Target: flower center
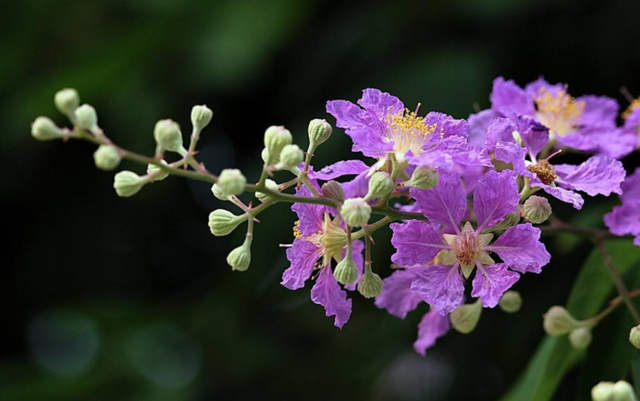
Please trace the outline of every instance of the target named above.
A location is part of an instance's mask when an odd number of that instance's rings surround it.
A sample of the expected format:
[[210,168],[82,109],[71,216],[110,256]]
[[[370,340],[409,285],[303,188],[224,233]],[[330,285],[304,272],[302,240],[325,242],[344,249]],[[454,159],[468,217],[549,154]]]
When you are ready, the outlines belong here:
[[476,236],[474,231],[463,231],[457,236],[455,248],[455,255],[459,262],[463,265],[474,265],[480,250],[480,245],[477,240],[477,236]]
[[553,135],[563,136],[573,132],[575,129],[577,120],[583,113],[585,106],[585,101],[578,101],[567,93],[565,89],[552,92],[544,88],[540,88],[538,96],[534,99],[537,107],[537,111],[536,115],[540,122],[547,127],[551,131]]
[[403,112],[399,112],[394,114],[389,114],[386,116],[387,130],[385,135],[387,140],[394,143],[394,151],[402,153],[412,152],[414,156],[421,154],[423,146],[432,136],[438,128],[438,124],[433,125],[426,123],[424,117],[420,117],[416,113],[407,109]]
[[540,160],[535,164],[527,166],[528,170],[536,175],[544,184],[549,185],[554,182],[557,177],[555,170],[551,164],[546,160]]

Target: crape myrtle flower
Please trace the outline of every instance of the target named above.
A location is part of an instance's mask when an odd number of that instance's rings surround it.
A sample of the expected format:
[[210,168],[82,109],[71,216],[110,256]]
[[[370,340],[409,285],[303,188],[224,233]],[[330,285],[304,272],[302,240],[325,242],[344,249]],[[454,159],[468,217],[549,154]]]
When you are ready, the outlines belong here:
[[640,168],[637,168],[633,174],[629,175],[621,185],[623,193],[620,195],[621,205],[614,207],[612,211],[604,216],[604,220],[605,224],[613,234],[618,236],[629,235],[635,235],[634,244],[640,247]]
[[346,134],[353,140],[352,150],[360,152],[366,156],[384,160],[390,153],[414,166],[428,166],[450,169],[457,165],[476,165],[491,166],[490,160],[485,150],[467,143],[469,132],[466,120],[459,120],[443,113],[431,112],[424,117],[418,116],[417,111],[409,111],[398,98],[377,89],[365,89],[357,105],[345,100],[328,101],[326,111],[335,117],[337,126],[345,129]]
[[[428,218],[428,222],[414,220],[404,223],[391,224],[393,235],[391,241],[396,250],[391,259],[396,265],[416,270],[409,290],[444,315],[451,312],[464,302],[464,281],[477,269],[472,284],[472,297],[481,298],[484,307],[495,307],[503,293],[511,287],[520,277],[519,273],[540,273],[542,267],[549,262],[550,256],[540,241],[540,230],[527,223],[514,226],[508,229],[493,243],[494,234],[484,232],[503,220],[508,213],[515,212],[520,198],[514,172],[507,170],[501,172],[489,171],[480,181],[474,193],[473,209],[477,218],[477,226],[475,230],[469,221],[460,227],[467,208],[467,199],[460,176],[440,171],[440,182],[435,188],[424,190],[412,189],[411,194],[416,200],[422,213]],[[392,306],[386,305],[394,286],[386,283],[378,305],[394,311],[396,315],[406,314],[417,298],[411,298],[411,302],[403,301],[402,305]],[[504,262],[500,263],[493,260],[491,253],[497,254]]]
[[[494,80],[492,92],[490,96],[493,111],[499,116],[511,118],[522,116],[532,117],[548,129],[549,139],[562,147],[566,147],[616,158],[621,158],[633,151],[638,143],[638,138],[626,130],[617,127],[616,122],[619,107],[615,100],[604,96],[587,95],[575,98],[568,94],[566,84],[550,84],[541,78],[529,84],[523,89],[512,81],[499,77]],[[474,116],[474,130],[478,130],[483,122]]]

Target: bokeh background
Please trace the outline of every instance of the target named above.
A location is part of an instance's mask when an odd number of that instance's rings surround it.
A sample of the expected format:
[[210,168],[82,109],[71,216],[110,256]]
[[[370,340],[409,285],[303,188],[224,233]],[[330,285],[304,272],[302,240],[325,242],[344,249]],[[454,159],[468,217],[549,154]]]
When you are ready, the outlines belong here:
[[[546,240],[555,258],[541,276],[530,276],[516,285],[526,302],[517,316],[486,309],[478,328],[469,336],[451,332],[424,359],[411,350],[422,308],[401,321],[356,295],[352,320],[340,331],[309,298],[308,287],[292,293],[278,284],[287,263],[279,244],[291,242],[294,214],[283,204],[262,215],[254,243],[252,268],[243,274],[229,271],[225,255],[243,240],[242,230],[224,238],[212,237],[206,224],[209,211],[224,206],[210,195],[209,185],[172,178],[148,187],[132,199],[118,199],[112,188],[113,174],[97,171],[92,162],[93,147],[86,143],[36,143],[29,135],[30,122],[38,115],[49,115],[60,124],[66,123],[53,107],[53,93],[63,87],[77,87],[82,99],[97,107],[101,126],[121,146],[149,155],[154,149],[152,130],[156,119],[173,118],[187,128],[192,105],[205,103],[216,112],[201,141],[201,158],[214,173],[225,167],[238,167],[254,180],[259,173],[263,131],[272,123],[290,127],[297,142],[306,147],[306,125],[311,118],[326,118],[324,102],[339,98],[356,100],[364,87],[376,87],[400,96],[408,106],[421,101],[423,110],[438,110],[464,119],[475,107],[487,108],[492,79],[501,74],[523,84],[543,75],[552,82],[568,82],[573,94],[597,93],[615,97],[626,107],[620,86],[640,95],[640,2],[619,0],[372,1],[237,0],[27,1],[1,4],[3,19],[0,29],[0,155],[4,165],[0,181],[2,244],[0,255],[0,303],[4,306],[0,322],[0,400],[24,401],[129,400],[495,400],[515,382],[542,337],[541,316],[551,305],[562,304],[591,245],[572,237]],[[597,227],[615,199],[591,200],[579,216],[563,205],[554,204],[555,211]],[[349,157],[350,141],[338,129],[313,162],[319,166]],[[376,233],[375,269],[389,275],[389,231]],[[579,368],[563,381],[556,400],[574,399]],[[630,172],[639,162],[636,156],[623,161]],[[140,166],[124,163],[122,167],[143,171]]]

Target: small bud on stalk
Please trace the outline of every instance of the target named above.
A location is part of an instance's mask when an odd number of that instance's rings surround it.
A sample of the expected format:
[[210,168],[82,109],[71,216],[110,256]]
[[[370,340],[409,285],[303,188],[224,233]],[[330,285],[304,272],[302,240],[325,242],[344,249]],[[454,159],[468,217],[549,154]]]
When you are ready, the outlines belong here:
[[245,191],[244,190],[246,185],[246,179],[239,169],[224,169],[221,173],[218,179],[218,183],[219,189],[225,194],[230,195],[238,195]]
[[100,145],[93,155],[96,167],[102,170],[109,171],[114,169],[120,164],[121,158],[118,151],[114,146],[110,145]]
[[392,192],[395,187],[395,184],[388,174],[384,172],[376,172],[371,176],[368,187],[368,192],[364,199],[367,201],[373,199],[378,198],[382,198],[388,195]]
[[94,107],[88,104],[84,104],[75,110],[75,115],[78,127],[85,130],[89,131],[93,133],[98,129],[98,122],[97,113]]
[[407,187],[412,187],[422,189],[429,189],[435,187],[438,183],[438,172],[434,168],[426,166],[420,166],[416,167],[411,177],[408,181],[405,181],[403,185]]
[[266,151],[266,155],[263,156],[267,165],[275,164],[278,157],[279,157],[280,153],[285,146],[291,144],[293,139],[291,133],[287,129],[282,126],[271,126],[265,131],[264,140]]
[[358,284],[357,288],[358,292],[366,298],[372,298],[377,296],[381,293],[383,286],[382,280],[378,274],[372,272],[370,268],[366,269],[364,273]]
[[345,198],[345,194],[344,190],[339,182],[335,181],[329,181],[321,186],[322,193],[325,197],[337,202],[338,204],[342,204]]
[[226,236],[235,230],[239,224],[246,220],[248,217],[247,215],[237,216],[230,212],[224,209],[218,209],[210,213],[209,218],[209,225],[211,232],[214,236]]
[[74,112],[78,107],[80,103],[80,99],[78,93],[75,89],[68,88],[60,90],[56,93],[54,99],[54,103],[57,109],[63,114],[72,119]]
[[545,221],[550,217],[552,213],[552,209],[550,203],[546,198],[534,195],[532,195],[524,202],[523,209],[523,217],[532,223],[537,224],[543,223]]
[[580,328],[573,330],[569,334],[569,340],[573,348],[580,350],[585,349],[591,344],[592,338],[591,329],[588,327],[580,327]]
[[31,135],[36,139],[41,141],[45,141],[59,139],[63,138],[66,136],[65,132],[61,129],[50,119],[46,117],[39,117],[32,123]]
[[203,129],[210,123],[212,119],[213,113],[207,106],[203,105],[197,105],[192,108],[191,117],[191,121],[193,126],[198,133]]
[[129,171],[121,171],[115,175],[114,180],[114,188],[118,196],[123,197],[130,197],[134,195],[139,192],[141,188],[149,182],[149,179],[146,177],[142,177],[133,172]]
[[179,125],[175,121],[168,119],[157,121],[154,130],[154,137],[158,146],[160,151],[166,150],[174,152],[179,152],[183,147],[183,140]]
[[[274,181],[270,179],[266,179],[265,181],[265,185],[266,189],[268,189],[272,191],[277,192],[279,191],[279,185]],[[261,202],[263,203],[271,197],[268,194],[261,192],[256,191],[255,194],[256,198],[258,198],[260,202]]]
[[564,335],[569,333],[573,330],[585,326],[586,324],[575,319],[564,307],[558,306],[552,306],[544,316],[543,326],[547,334],[554,336]]
[[509,313],[515,313],[519,311],[522,305],[523,301],[520,293],[516,291],[512,290],[505,292],[499,301],[499,306],[504,312]]
[[232,270],[239,271],[246,271],[250,265],[251,259],[251,249],[252,235],[247,235],[242,245],[236,248],[229,253],[227,257],[227,262],[232,268]]
[[630,330],[629,339],[630,342],[635,348],[640,349],[640,325],[634,327]]
[[480,299],[471,304],[466,304],[459,307],[452,312],[450,316],[452,327],[459,332],[463,334],[468,334],[474,330],[480,318],[483,308]]
[[[158,166],[154,164],[148,164],[147,169],[147,174],[150,175],[153,181],[161,181],[168,177],[170,173],[162,169]],[[168,165],[166,161],[162,160],[159,162],[164,165]]]
[[290,144],[283,147],[279,155],[279,161],[276,165],[276,169],[280,170],[283,169],[291,169],[297,167],[304,159],[304,153],[298,146],[294,144]]
[[613,385],[613,399],[616,401],[637,401],[633,387],[627,382],[623,380],[620,380]]
[[610,382],[601,382],[592,388],[591,392],[591,396],[593,401],[613,401],[615,400],[613,391],[614,383]]
[[348,254],[339,262],[334,270],[333,274],[337,281],[342,284],[351,284],[357,280],[358,274],[358,270],[356,265],[350,253],[346,253]]
[[218,199],[222,201],[227,201],[229,200],[231,196],[224,192],[217,183],[212,185],[211,190],[214,196]]
[[354,227],[365,225],[369,219],[372,211],[370,205],[362,198],[353,198],[345,200],[340,210],[341,215],[347,225]]
[[321,144],[325,142],[329,139],[333,132],[332,127],[326,120],[322,119],[313,119],[309,124],[308,131],[310,143],[310,148],[315,149]]

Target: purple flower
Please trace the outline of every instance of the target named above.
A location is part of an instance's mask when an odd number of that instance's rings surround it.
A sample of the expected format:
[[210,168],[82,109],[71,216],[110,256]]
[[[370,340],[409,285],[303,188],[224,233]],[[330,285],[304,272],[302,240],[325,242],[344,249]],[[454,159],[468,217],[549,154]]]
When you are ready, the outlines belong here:
[[633,174],[629,175],[621,185],[623,191],[621,197],[622,204],[613,208],[612,212],[605,215],[604,220],[605,224],[613,234],[618,236],[631,235],[635,236],[634,244],[640,247],[640,168],[637,168]]
[[413,346],[416,352],[424,356],[426,355],[426,349],[427,349],[434,345],[437,339],[445,335],[450,329],[449,316],[443,316],[434,309],[425,314],[418,325],[418,337]]

